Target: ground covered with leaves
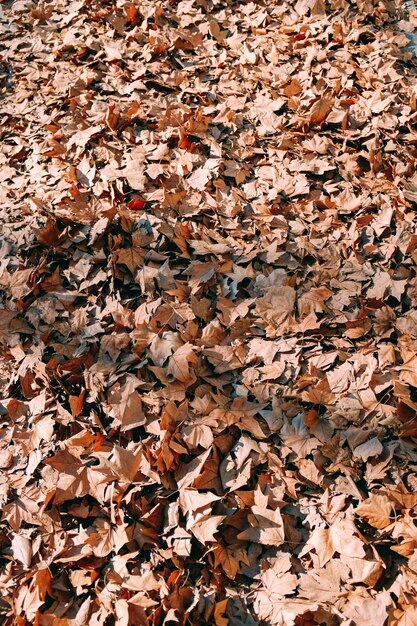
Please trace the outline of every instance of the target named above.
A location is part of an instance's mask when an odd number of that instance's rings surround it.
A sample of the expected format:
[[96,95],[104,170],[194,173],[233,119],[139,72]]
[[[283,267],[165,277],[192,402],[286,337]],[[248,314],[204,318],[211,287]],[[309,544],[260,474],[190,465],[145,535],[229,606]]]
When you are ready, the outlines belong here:
[[0,623],[43,626],[191,626],[208,623],[219,626],[403,626],[417,624],[417,174],[417,67],[404,34],[417,26],[417,15],[383,1],[318,0],[235,2],[231,0],[111,1],[82,0],[45,2],[19,1],[2,3],[0,195],[2,227],[0,262],[1,427]]

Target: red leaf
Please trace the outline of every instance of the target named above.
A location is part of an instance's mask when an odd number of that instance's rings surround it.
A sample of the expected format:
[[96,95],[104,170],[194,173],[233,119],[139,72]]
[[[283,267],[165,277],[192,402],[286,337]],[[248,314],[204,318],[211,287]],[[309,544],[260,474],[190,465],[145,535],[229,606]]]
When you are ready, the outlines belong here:
[[137,199],[132,199],[127,205],[130,210],[139,210],[143,209],[146,204],[146,201],[136,198]]

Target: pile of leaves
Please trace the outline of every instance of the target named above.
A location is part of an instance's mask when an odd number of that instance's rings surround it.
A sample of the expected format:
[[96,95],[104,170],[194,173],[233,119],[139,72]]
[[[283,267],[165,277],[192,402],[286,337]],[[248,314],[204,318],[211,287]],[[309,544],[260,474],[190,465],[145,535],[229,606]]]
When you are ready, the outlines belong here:
[[0,194],[3,228],[0,252],[0,342],[4,360],[4,397],[0,404],[1,449],[0,612],[2,624],[49,626],[155,625],[404,626],[417,623],[417,192],[416,65],[403,32],[417,26],[416,15],[404,16],[395,4],[376,0],[257,0],[253,2],[226,0],[75,0],[19,1],[2,3]]

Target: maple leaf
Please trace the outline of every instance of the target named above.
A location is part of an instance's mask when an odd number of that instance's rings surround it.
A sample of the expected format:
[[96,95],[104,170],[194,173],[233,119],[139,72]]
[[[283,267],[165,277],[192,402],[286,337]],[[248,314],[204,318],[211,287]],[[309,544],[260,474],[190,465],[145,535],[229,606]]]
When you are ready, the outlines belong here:
[[39,517],[40,506],[32,499],[26,496],[22,498],[17,497],[11,502],[7,504],[3,507],[2,520],[6,520],[12,529],[17,533],[19,532],[22,522],[25,522],[29,524],[36,524]]
[[205,188],[207,184],[210,179],[210,172],[206,167],[201,167],[196,170],[188,177],[187,182],[192,188],[197,189],[201,191]]
[[124,448],[118,445],[114,445],[110,452],[95,452],[94,456],[101,462],[90,471],[91,480],[101,482],[103,479],[101,475],[107,476],[109,480],[119,480],[129,484],[132,482],[136,475],[142,462],[140,446],[134,446],[130,449]]
[[31,563],[32,557],[32,545],[31,541],[27,538],[23,536],[19,535],[15,535],[12,540],[12,548],[15,559],[18,561],[27,569],[29,568]]
[[287,446],[296,452],[298,456],[304,458],[313,450],[318,447],[318,441],[313,437],[311,437],[310,433],[304,422],[304,416],[300,414],[293,419],[291,423],[286,420],[280,432],[280,436]]
[[259,618],[265,620],[269,618],[273,623],[284,623],[280,607],[281,602],[285,602],[284,597],[291,594],[295,591],[297,584],[297,576],[290,573],[291,563],[289,554],[281,553],[278,558],[274,559],[272,565],[261,574],[261,581],[262,585],[260,589],[256,594],[254,600],[254,610]]
[[135,274],[139,268],[143,265],[145,256],[145,252],[143,248],[138,245],[136,245],[132,241],[133,245],[125,248],[121,248],[117,250],[114,254],[114,262],[117,264],[123,264],[129,269],[132,274]]
[[221,498],[210,491],[206,492],[200,492],[194,489],[182,488],[179,494],[179,504],[185,514],[190,515],[195,511],[200,510],[205,512],[211,509],[211,504]]
[[191,486],[196,478],[200,475],[203,466],[210,454],[210,448],[195,458],[187,464],[181,465],[177,471],[175,477],[179,488],[183,488]]
[[261,318],[267,322],[273,330],[273,336],[282,336],[289,330],[291,323],[291,315],[294,309],[296,294],[295,290],[291,287],[276,287],[274,286],[269,289],[264,297],[259,299],[256,304],[256,308]]
[[383,447],[380,441],[375,437],[358,446],[353,450],[353,454],[358,457],[360,457],[363,461],[367,461],[370,457],[379,456],[383,451]]
[[313,106],[311,110],[310,117],[310,123],[315,126],[321,126],[324,122],[331,111],[333,106],[333,99],[329,96],[322,96]]
[[363,624],[365,626],[384,626],[386,623],[388,609],[392,604],[392,600],[388,592],[385,591],[373,597],[367,596],[354,600],[345,607],[345,613],[357,623]]
[[191,527],[191,531],[194,536],[203,544],[217,541],[215,534],[219,532],[219,527],[222,522],[227,518],[223,515],[208,515],[200,519]]
[[247,553],[241,544],[225,545],[218,544],[214,550],[214,566],[217,567],[220,565],[228,577],[233,580],[236,576],[241,567],[241,563],[248,565],[250,564]]
[[120,425],[122,431],[130,430],[146,423],[146,417],[143,412],[141,397],[137,390],[140,382],[133,376],[128,376],[125,383],[122,386],[119,381],[109,390],[108,397],[108,402],[111,409],[111,414],[114,418],[115,426]]
[[311,289],[310,291],[304,294],[298,299],[297,304],[298,310],[301,316],[304,317],[308,315],[312,312],[320,312],[324,311],[324,306],[325,301],[329,299],[333,294],[331,290],[325,287],[321,287],[319,288]]
[[190,372],[190,365],[197,365],[198,361],[198,357],[195,353],[195,347],[187,342],[176,350],[169,359],[168,369],[167,367],[168,374],[172,376],[174,380],[178,380],[188,385],[195,381],[195,377]]
[[210,262],[205,262],[193,261],[190,265],[189,269],[187,270],[187,274],[191,275],[189,282],[192,289],[192,293],[196,293],[199,289],[202,283],[208,282],[214,275],[216,270],[217,264]]
[[251,526],[237,535],[239,540],[245,540],[264,545],[280,546],[284,541],[284,527],[282,517],[279,509],[272,510],[256,505],[251,508],[251,512],[248,516],[248,521]]
[[327,563],[327,565],[323,568],[315,570],[310,573],[302,574],[299,578],[299,588],[300,596],[308,599],[311,601],[334,602],[339,598],[342,593],[341,587],[341,583],[347,579],[349,574],[349,568],[339,560],[334,560]]
[[293,79],[284,89],[283,91],[286,96],[289,97],[295,96],[301,93],[302,93],[303,90],[298,80],[297,79]]
[[351,557],[362,558],[365,556],[365,552],[362,541],[356,536],[358,532],[352,521],[348,520],[342,520],[333,524],[328,528],[317,527],[311,534],[301,553],[303,555],[314,549],[318,559],[318,566],[323,567],[333,556],[336,551],[341,555]]
[[383,529],[391,524],[391,517],[393,513],[393,507],[392,503],[386,495],[382,494],[372,494],[369,498],[361,502],[359,506],[354,511],[361,517],[365,518],[370,525],[378,529]]

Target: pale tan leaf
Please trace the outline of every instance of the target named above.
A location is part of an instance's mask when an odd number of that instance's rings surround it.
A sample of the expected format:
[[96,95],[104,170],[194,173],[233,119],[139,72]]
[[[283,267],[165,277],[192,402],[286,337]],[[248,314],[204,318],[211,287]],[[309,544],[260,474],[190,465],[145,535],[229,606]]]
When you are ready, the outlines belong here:
[[370,525],[378,529],[383,529],[391,523],[391,517],[393,513],[393,505],[386,495],[382,494],[372,494],[369,498],[360,503],[360,505],[354,510],[360,517],[365,518]]

